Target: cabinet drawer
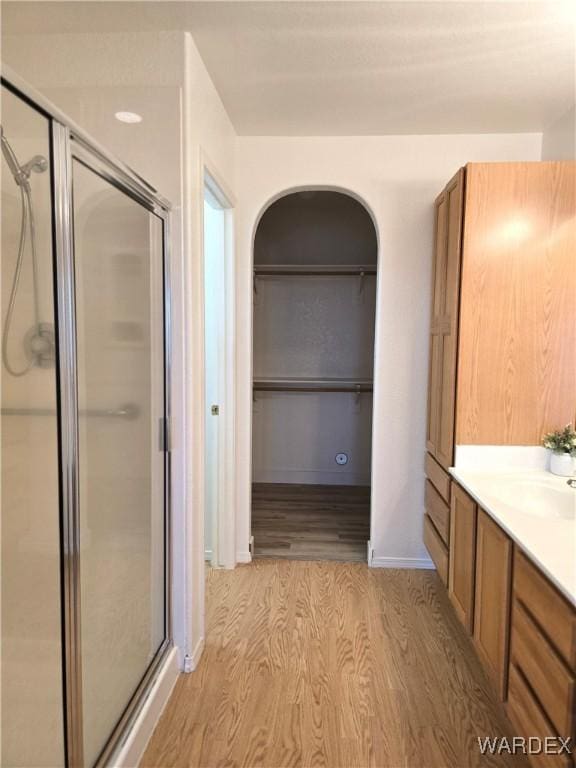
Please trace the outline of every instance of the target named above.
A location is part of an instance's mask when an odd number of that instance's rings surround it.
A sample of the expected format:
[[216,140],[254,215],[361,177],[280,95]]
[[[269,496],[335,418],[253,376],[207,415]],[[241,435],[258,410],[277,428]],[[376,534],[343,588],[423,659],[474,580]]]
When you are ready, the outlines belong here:
[[574,703],[574,679],[556,652],[522,605],[515,599],[512,614],[511,660],[513,664],[520,669],[548,717],[559,735],[566,737],[572,735]]
[[450,503],[450,492],[451,480],[450,476],[435,460],[430,453],[426,453],[425,470],[426,475],[436,489],[447,503]]
[[448,569],[448,551],[441,538],[435,528],[428,515],[424,515],[424,543],[430,555],[436,566],[438,574],[444,584],[447,585]]
[[576,612],[551,584],[528,559],[523,553],[516,549],[514,564],[514,591],[516,598],[522,602],[532,616],[549,636],[553,644],[572,670],[576,670]]
[[426,512],[432,520],[435,526],[437,531],[445,544],[448,545],[449,540],[450,508],[429,480],[427,480],[425,491],[425,506]]
[[[509,673],[508,699],[506,709],[508,715],[518,735],[527,738],[536,736],[543,739],[547,737],[555,737],[556,733],[544,714],[518,669],[512,663]],[[574,764],[567,755],[555,755],[535,754],[530,756],[530,763],[536,768],[568,768]]]

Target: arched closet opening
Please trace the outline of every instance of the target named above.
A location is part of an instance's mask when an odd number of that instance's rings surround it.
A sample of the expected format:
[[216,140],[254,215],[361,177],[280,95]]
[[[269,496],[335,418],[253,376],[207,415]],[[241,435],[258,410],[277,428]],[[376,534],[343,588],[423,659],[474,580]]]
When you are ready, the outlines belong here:
[[369,211],[355,197],[340,191],[306,190],[290,193],[273,202],[262,215],[256,231],[254,245],[252,527],[255,557],[278,557],[302,559],[366,560],[370,526],[370,500],[372,433],[372,409],[377,257],[377,234]]

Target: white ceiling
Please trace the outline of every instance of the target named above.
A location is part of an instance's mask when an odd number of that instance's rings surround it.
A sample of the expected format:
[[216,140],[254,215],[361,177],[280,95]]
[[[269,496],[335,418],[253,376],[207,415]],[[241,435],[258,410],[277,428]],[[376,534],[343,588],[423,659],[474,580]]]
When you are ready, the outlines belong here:
[[246,135],[357,135],[540,131],[570,108],[574,102],[576,4],[566,0],[443,1],[360,2],[347,0],[316,2],[247,2],[236,0],[229,2],[3,2],[4,31],[19,33],[144,31],[181,29],[190,31],[238,133]]

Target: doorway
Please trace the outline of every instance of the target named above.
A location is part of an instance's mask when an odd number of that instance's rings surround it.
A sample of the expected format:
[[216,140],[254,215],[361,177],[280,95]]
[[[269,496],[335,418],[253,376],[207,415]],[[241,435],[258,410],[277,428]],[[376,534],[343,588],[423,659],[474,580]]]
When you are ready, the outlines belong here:
[[212,173],[205,169],[204,178],[203,234],[204,269],[205,452],[204,558],[213,567],[233,568],[235,564],[233,506],[234,480],[233,465],[234,459],[234,404],[233,381],[234,369],[233,324],[234,320],[233,219],[233,211],[230,199]]
[[377,259],[377,234],[371,215],[361,202],[345,192],[310,189],[286,194],[266,208],[257,227],[254,241],[252,528],[255,557],[273,557],[367,561],[370,532],[370,501],[372,434],[372,411]]

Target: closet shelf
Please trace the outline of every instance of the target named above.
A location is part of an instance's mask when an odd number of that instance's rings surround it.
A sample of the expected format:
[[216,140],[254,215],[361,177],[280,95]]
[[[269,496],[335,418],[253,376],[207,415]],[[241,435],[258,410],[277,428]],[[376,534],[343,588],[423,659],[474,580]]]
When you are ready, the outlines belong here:
[[253,391],[302,392],[348,392],[356,394],[373,391],[373,381],[370,379],[342,379],[338,378],[322,379],[300,379],[292,378],[282,379],[264,378],[254,380],[253,385]]
[[254,265],[254,275],[258,277],[262,276],[297,275],[340,276],[345,276],[376,275],[376,265],[367,265],[363,266],[359,265]]

